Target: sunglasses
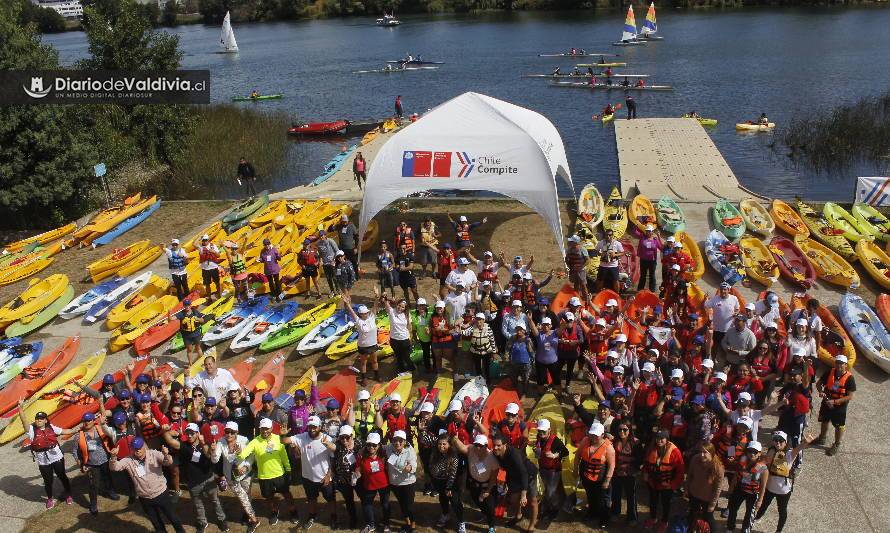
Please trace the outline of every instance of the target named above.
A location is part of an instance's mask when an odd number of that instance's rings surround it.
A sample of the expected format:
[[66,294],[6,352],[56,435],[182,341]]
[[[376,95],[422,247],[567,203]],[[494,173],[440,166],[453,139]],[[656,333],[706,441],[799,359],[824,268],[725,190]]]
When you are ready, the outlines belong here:
[[196,397],[202,397],[205,395],[201,393],[195,393],[191,396]]
[[369,447],[375,448],[379,446],[378,444],[370,443],[366,443],[366,446]]
[[225,433],[228,434],[236,434],[239,432],[236,430],[225,430]]
[[623,432],[628,432],[630,428],[622,427],[618,429],[620,430],[618,431]]
[[173,416],[179,416],[183,413],[180,411],[171,411],[170,415]]

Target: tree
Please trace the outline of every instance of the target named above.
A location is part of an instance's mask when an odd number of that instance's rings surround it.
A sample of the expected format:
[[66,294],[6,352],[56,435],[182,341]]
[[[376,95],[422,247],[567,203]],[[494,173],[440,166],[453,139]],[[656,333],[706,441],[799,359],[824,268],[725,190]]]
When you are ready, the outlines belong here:
[[180,10],[179,3],[175,0],[168,0],[164,7],[161,17],[161,25],[169,27],[176,26],[177,24],[177,15]]
[[41,33],[54,33],[61,32],[66,30],[66,23],[64,18],[55,9],[44,8],[27,1],[22,4],[22,8],[18,18],[22,24],[35,23]]
[[[56,226],[81,214],[86,205],[87,190],[96,183],[91,171],[96,159],[93,142],[69,106],[39,105],[25,106],[0,106],[0,219],[3,226],[11,228],[39,228]],[[24,25],[19,22],[24,2],[16,0],[10,2],[0,2],[0,70],[51,69],[59,68],[57,52],[50,46],[42,43],[33,23]]]

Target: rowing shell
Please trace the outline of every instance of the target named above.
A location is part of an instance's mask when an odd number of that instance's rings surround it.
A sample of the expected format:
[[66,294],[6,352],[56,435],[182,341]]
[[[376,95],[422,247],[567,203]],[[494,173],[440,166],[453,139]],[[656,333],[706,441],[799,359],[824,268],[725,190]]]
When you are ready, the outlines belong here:
[[[592,76],[588,73],[583,73],[579,74],[528,74],[521,76],[524,78],[586,78],[588,79]],[[611,78],[647,78],[651,75],[625,74],[617,74],[613,73]],[[601,75],[597,75],[597,77],[604,77]]]
[[409,71],[436,70],[441,67],[435,66],[422,66],[420,67],[408,67],[404,68],[384,69],[364,70],[356,71],[352,72],[356,74],[373,73],[395,73]]
[[589,53],[577,53],[573,54],[569,53],[557,53],[553,54],[538,54],[538,57],[617,57],[619,54],[611,54]]
[[441,65],[445,63],[441,61],[433,61],[411,60],[402,59],[400,60],[389,60],[385,63],[394,64],[422,65]]
[[556,87],[585,88],[591,89],[612,90],[637,91],[672,91],[674,87],[665,85],[654,85],[639,87],[630,86],[626,87],[619,85],[614,85],[598,84],[592,85],[588,83],[580,82],[554,82],[549,85]]

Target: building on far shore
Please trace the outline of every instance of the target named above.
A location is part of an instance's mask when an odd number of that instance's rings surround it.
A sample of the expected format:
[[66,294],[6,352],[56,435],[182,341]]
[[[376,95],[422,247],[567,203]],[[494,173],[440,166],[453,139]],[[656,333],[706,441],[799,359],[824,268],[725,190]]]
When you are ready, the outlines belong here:
[[80,0],[30,0],[33,4],[43,8],[52,9],[59,13],[62,17],[71,19],[74,18],[83,18],[83,7]]

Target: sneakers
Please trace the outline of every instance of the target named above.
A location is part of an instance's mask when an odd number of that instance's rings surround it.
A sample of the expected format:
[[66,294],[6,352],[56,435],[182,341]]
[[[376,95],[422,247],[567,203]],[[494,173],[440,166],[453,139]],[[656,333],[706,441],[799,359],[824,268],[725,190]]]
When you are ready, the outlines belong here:
[[464,522],[462,522],[458,525],[457,532],[460,533],[466,533],[466,526]]
[[833,456],[837,454],[839,450],[840,446],[840,444],[836,442],[824,453],[829,456]]
[[825,445],[826,441],[826,437],[824,436],[820,436],[812,442],[811,445],[816,446],[818,446]]
[[73,503],[73,499],[69,494],[65,499],[65,503],[68,505],[72,505]]
[[277,511],[270,517],[269,521],[270,525],[274,525],[278,523],[279,521],[279,511]]
[[48,498],[46,502],[46,509],[52,509],[55,505],[56,501],[52,498]]
[[107,496],[108,498],[109,499],[113,501],[117,501],[121,498],[120,497],[116,492],[112,491],[113,492],[109,492]]
[[446,526],[450,519],[450,515],[446,514],[443,514],[439,519],[436,524],[437,527],[441,528],[445,526]]
[[314,526],[315,524],[315,519],[314,517],[310,517],[303,523],[302,528],[307,530]]

